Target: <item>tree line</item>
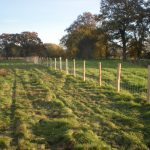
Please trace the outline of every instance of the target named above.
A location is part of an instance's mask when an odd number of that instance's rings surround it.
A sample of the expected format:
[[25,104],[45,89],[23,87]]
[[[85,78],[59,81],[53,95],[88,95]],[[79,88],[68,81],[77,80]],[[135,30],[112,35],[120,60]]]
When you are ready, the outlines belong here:
[[150,58],[150,0],[101,0],[100,5],[100,14],[93,14],[89,12],[86,12],[78,16],[76,20],[66,29],[66,35],[63,36],[60,41],[60,45],[49,43],[43,43],[36,32],[23,32],[19,34],[7,34],[5,33],[0,35],[0,55],[7,57],[20,56],[24,57],[29,56],[34,56],[36,55],[44,57],[59,57],[59,56],[71,58],[99,59],[100,58],[121,58],[126,61],[129,58],[134,58],[135,60],[139,60],[142,58]]
[[38,33],[34,32],[28,32],[29,31],[25,32],[12,34],[8,34],[4,33],[0,35],[0,56],[3,57],[7,58],[12,57],[22,57],[33,56],[50,57],[55,57],[64,56],[65,54],[65,52],[63,48],[58,45],[50,43],[43,43],[41,39],[38,37]]
[[61,38],[61,44],[67,49],[67,53],[69,57],[86,58],[111,58],[109,57],[118,58],[122,58],[123,60],[127,60],[127,58],[133,58],[137,60],[144,58],[150,58],[150,1],[148,0],[107,0],[101,0],[100,5],[100,14],[94,15],[89,12],[86,12],[78,16],[77,20],[74,21],[66,30],[67,34]]

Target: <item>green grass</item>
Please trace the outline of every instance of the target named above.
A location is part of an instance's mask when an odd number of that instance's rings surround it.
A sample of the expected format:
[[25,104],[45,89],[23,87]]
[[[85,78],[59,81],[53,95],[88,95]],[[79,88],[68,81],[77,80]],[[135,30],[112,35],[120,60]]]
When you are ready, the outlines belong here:
[[[100,88],[97,81],[98,69],[96,71],[98,61],[91,61],[87,62],[88,67],[87,74],[87,81],[83,83],[81,76],[82,65],[80,60],[77,62],[78,72],[78,76],[75,78],[71,75],[66,76],[64,72],[55,71],[42,65],[35,65],[20,61],[0,62],[0,144],[0,149],[9,149],[7,150],[23,149],[27,150],[34,149],[50,149],[55,150],[59,149],[70,150],[107,150],[111,149],[126,150],[126,149],[133,150],[148,150],[150,147],[150,105],[146,101],[144,93],[132,93],[131,90],[127,90],[123,89],[120,93],[117,93],[113,85],[115,78],[116,68],[118,61],[108,61],[102,60],[103,70],[103,81],[104,85]],[[146,82],[146,76],[147,72],[146,68],[127,63],[123,63],[123,69],[122,82],[124,83],[128,82],[129,85],[139,85],[145,87],[143,81]],[[127,75],[129,75],[133,78],[128,79]]]
[[[136,94],[146,95],[147,89],[147,67],[143,66],[142,64],[140,65],[132,64],[134,63],[123,62],[120,60],[92,60],[88,61],[87,59],[86,64],[86,79],[89,80],[94,81],[98,86],[98,78],[99,74],[98,65],[100,61],[102,64],[102,85],[107,86],[107,85],[111,86],[115,88],[116,84],[117,68],[118,63],[120,63],[122,64],[121,83],[121,89],[122,91],[126,91],[131,93]],[[82,77],[83,67],[83,60],[82,62],[81,60],[76,62],[76,69],[77,75],[78,77]],[[73,62],[71,59],[69,62],[69,70],[70,74],[73,74]],[[65,71],[65,60],[63,63],[63,68]],[[59,68],[59,62],[57,62],[57,68]]]

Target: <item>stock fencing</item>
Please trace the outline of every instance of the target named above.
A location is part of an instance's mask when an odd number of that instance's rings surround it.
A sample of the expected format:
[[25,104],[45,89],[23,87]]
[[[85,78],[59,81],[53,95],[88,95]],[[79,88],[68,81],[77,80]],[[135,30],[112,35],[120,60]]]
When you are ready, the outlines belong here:
[[[64,72],[68,75],[72,75],[75,77],[80,77],[82,82],[88,81],[93,83],[97,85],[97,87],[106,86],[110,86],[116,90],[118,92],[123,91],[127,91],[133,94],[139,94],[147,98],[150,103],[150,66],[149,69],[148,69],[137,67],[135,65],[131,67],[129,64],[126,65],[118,63],[118,65],[110,61],[109,64],[105,64],[108,62],[88,61],[78,60],[76,61],[75,59],[71,60],[65,59],[64,61],[61,57],[59,58],[44,58],[38,57],[34,56],[36,57],[29,57],[11,58],[8,60],[13,60],[19,59],[20,60],[24,60],[29,63],[24,63],[24,65],[31,64],[29,65],[37,64],[46,66],[54,70]],[[13,61],[12,61],[12,65],[13,65]],[[16,62],[15,65],[17,65]]]
[[76,61],[75,59],[71,60],[66,59],[64,60],[63,61],[61,57],[59,58],[39,58],[38,63],[39,64],[49,67],[52,69],[65,72],[68,76],[68,74],[75,76],[73,77],[81,77],[84,82],[87,80],[93,82],[95,82],[99,87],[104,86],[110,86],[116,89],[117,92],[123,91],[127,91],[133,94],[139,94],[145,96],[147,96],[148,101],[150,102],[150,76],[150,72],[148,77],[148,71],[144,68],[139,69],[135,67],[131,68],[130,69],[130,65],[129,68],[124,68],[120,62],[118,65],[112,67],[110,63],[110,67],[105,67],[105,64],[98,62],[91,63],[91,61],[82,61],[80,60]]
[[[148,69],[148,73],[146,69],[130,68],[130,65],[126,68],[122,67],[120,63],[119,62],[118,67],[116,64],[112,67],[110,63],[106,68],[105,63],[104,63],[99,62],[91,63],[91,61],[86,61],[78,60],[76,61],[75,59],[71,60],[65,59],[66,60],[62,60],[61,56],[60,58],[49,58],[31,57],[27,57],[23,58],[21,57],[19,58],[11,58],[8,60],[13,60],[19,59],[20,60],[24,60],[28,62],[28,64],[38,64],[46,66],[54,70],[61,71],[65,72],[68,75],[72,75],[75,77],[79,77],[81,78],[83,82],[88,81],[96,83],[99,87],[104,86],[110,86],[115,89],[116,89],[117,92],[123,91],[127,91],[133,94],[139,94],[145,96],[147,96],[148,101],[150,101],[150,68]],[[13,61],[12,61],[12,65],[13,65]],[[17,65],[16,62],[15,65]],[[25,65],[27,65],[26,62]],[[148,75],[149,72],[149,77]]]

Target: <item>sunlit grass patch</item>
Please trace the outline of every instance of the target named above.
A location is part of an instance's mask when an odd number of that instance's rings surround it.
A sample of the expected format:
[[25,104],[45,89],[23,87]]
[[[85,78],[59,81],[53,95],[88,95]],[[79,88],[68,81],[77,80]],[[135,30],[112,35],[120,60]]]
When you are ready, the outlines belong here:
[[[86,82],[82,81],[82,61],[77,61],[77,66],[81,67],[77,70],[81,74],[75,78],[71,75],[66,75],[64,71],[55,70],[39,65],[31,65],[20,62],[13,62],[13,65],[8,64],[11,62],[6,62],[0,66],[9,72],[6,76],[0,76],[0,147],[7,149],[53,149],[51,150],[60,149],[98,150],[109,149],[143,149],[148,150],[150,146],[149,138],[150,132],[150,123],[149,119],[150,115],[149,111],[150,107],[145,100],[145,96],[138,93],[132,93],[131,90],[126,90],[122,89],[120,93],[116,92],[115,84],[116,72],[116,66],[121,61],[110,61],[102,60],[103,70],[102,87],[99,87],[98,82],[98,61],[90,61],[85,64],[90,66],[87,72]],[[122,79],[124,84],[127,81],[131,86],[133,83],[142,85],[146,79],[145,73],[147,73],[145,68],[133,65],[128,66],[130,63],[123,63],[123,72]]]

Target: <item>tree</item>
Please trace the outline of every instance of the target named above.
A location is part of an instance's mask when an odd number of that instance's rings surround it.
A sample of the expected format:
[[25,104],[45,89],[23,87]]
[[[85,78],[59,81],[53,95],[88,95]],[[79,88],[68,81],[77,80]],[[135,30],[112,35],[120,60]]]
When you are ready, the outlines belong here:
[[0,36],[0,40],[1,48],[3,51],[3,55],[6,56],[7,59],[11,54],[11,51],[10,50],[11,46],[14,46],[15,44],[13,41],[13,34],[3,34],[1,35]]
[[19,43],[23,49],[22,54],[22,56],[39,55],[40,52],[43,48],[44,50],[44,48],[43,44],[41,40],[38,36],[38,33],[34,32],[22,32],[18,37]]
[[146,47],[146,43],[148,42],[148,38],[150,33],[150,2],[148,2],[141,0],[133,0],[136,7],[134,9],[134,13],[132,21],[132,25],[131,32],[133,32],[133,37],[130,43],[130,44],[133,48],[134,52],[135,50],[137,60],[140,60],[142,52],[144,52]]
[[129,45],[133,44],[136,49],[138,59],[139,58],[140,58],[141,53],[144,48],[144,41],[145,41],[149,31],[149,25],[150,19],[149,21],[150,15],[150,6],[149,1],[139,0],[102,0],[101,3],[101,15],[103,19],[103,25],[107,30],[107,31],[111,38],[110,38],[112,43],[115,43],[121,46],[122,50],[123,60],[127,60],[127,53],[128,53],[127,49]]
[[45,50],[43,55],[53,58],[51,57],[56,57],[54,58],[59,57],[65,57],[65,50],[60,46],[55,44],[49,43],[45,43],[44,45],[46,49],[47,50]]
[[[71,24],[69,28],[66,29],[67,35],[64,36],[61,40],[61,44],[67,47],[67,52],[70,57],[82,57],[81,48],[84,51],[83,49],[86,49],[88,46],[88,50],[85,52],[88,53],[89,49],[91,46],[91,39],[90,37],[92,30],[96,28],[96,25],[95,16],[88,12],[85,13],[82,14],[84,15],[79,15],[77,19],[77,20],[74,21],[73,24]],[[89,56],[85,54],[84,56],[86,57]],[[84,44],[85,46],[82,45]]]
[[23,32],[19,34],[6,34],[4,33],[0,35],[0,46],[3,51],[3,55],[7,57],[6,58],[14,56],[26,56],[39,55],[41,50],[45,49],[44,48],[43,44],[41,40],[36,32]]
[[131,1],[125,0],[102,0],[101,3],[101,15],[103,19],[103,24],[111,37],[111,42],[116,43],[122,47],[123,53],[123,60],[126,60],[127,58],[127,44],[130,36],[127,34],[127,30],[130,24],[130,23],[132,16],[131,17],[132,13],[131,14],[133,7],[132,9]]
[[104,55],[101,54],[107,46],[106,45],[104,46],[107,42],[104,43],[105,40],[106,42],[105,34],[100,27],[97,26],[97,22],[96,17],[98,16],[92,14],[88,12],[84,13],[82,14],[84,15],[79,15],[77,19],[71,24],[69,28],[66,29],[67,33],[61,40],[61,44],[67,48],[67,52],[70,57],[87,58],[97,58]]

